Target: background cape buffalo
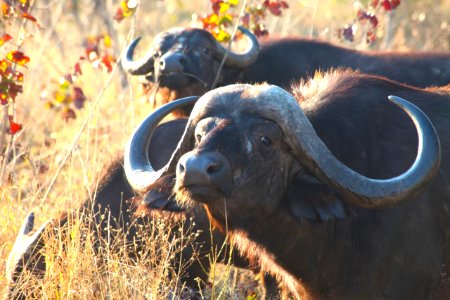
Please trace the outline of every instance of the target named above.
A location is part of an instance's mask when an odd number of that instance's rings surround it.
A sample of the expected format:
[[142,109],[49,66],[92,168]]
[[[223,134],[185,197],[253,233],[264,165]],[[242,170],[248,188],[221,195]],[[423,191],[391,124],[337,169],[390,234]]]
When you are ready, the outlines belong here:
[[[140,39],[134,40],[128,47],[121,61],[124,70],[133,75],[145,75],[149,85],[148,92],[152,104],[155,108],[178,98],[194,95],[201,95],[215,87],[239,82],[248,83],[259,83],[266,82],[286,88],[299,79],[314,75],[315,71],[343,67],[371,74],[380,75],[399,82],[421,87],[446,85],[450,83],[450,53],[438,52],[399,52],[357,51],[341,47],[319,40],[295,37],[262,39],[260,47],[256,37],[245,28],[240,27],[247,44],[246,51],[239,53],[231,51],[225,57],[226,49],[208,32],[201,29],[176,27],[160,33],[154,39],[150,48],[142,58],[133,61],[133,52]],[[188,115],[190,107],[175,112],[175,115]],[[223,69],[219,70],[223,59],[224,61]]]
[[[283,278],[295,292],[312,299],[448,299],[450,290],[450,216],[449,148],[450,142],[450,88],[419,89],[374,76],[348,72],[335,72],[314,79],[293,90],[307,119],[300,118],[301,112],[288,92],[268,86],[235,85],[215,90],[205,95],[194,108],[184,135],[169,164],[155,178],[151,166],[144,160],[135,160],[133,142],[126,162],[127,174],[133,187],[136,172],[143,171],[147,177],[160,180],[147,182],[153,188],[166,178],[177,178],[172,191],[182,203],[202,203],[212,222],[229,233],[244,254]],[[406,115],[385,99],[390,95],[396,95],[412,102],[428,115],[436,130],[424,131],[419,141],[413,125]],[[414,171],[408,170],[416,155],[420,157],[429,141],[434,152],[429,161],[412,166],[423,184],[419,187],[408,179]],[[138,130],[137,139],[144,139],[152,131],[145,122]],[[413,185],[411,194],[403,194],[396,188]],[[442,146],[442,160],[439,168],[439,145],[436,132]],[[381,191],[373,186],[386,185]],[[150,207],[152,201],[143,200]]]

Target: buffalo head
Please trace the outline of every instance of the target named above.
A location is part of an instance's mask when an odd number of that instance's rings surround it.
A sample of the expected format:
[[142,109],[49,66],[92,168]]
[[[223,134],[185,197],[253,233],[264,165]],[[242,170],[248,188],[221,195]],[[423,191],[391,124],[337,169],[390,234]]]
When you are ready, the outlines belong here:
[[[224,66],[240,70],[254,62],[259,52],[259,45],[255,36],[245,28],[238,27],[247,39],[248,49],[242,53],[236,53],[228,50],[224,47],[207,31],[193,28],[175,28],[162,32],[156,36],[150,49],[145,56],[137,60],[133,60],[133,52],[138,43],[140,38],[135,39],[127,48],[121,60],[123,69],[133,75],[145,75],[150,85],[150,99],[153,106],[157,107],[179,98],[194,95],[201,95],[212,89],[222,61]],[[189,115],[187,110],[178,112],[179,115]]]
[[[334,157],[318,136],[294,97],[282,89],[269,85],[254,86],[250,85],[232,85],[211,91],[200,98],[191,115],[183,137],[167,166],[162,170],[154,171],[147,159],[144,150],[152,133],[152,126],[147,127],[151,120],[155,124],[166,114],[177,107],[195,102],[197,97],[190,97],[174,102],[151,115],[136,132],[132,138],[125,157],[125,165],[128,178],[133,187],[143,190],[163,173],[176,173],[176,192],[186,193],[194,199],[212,205],[216,200],[226,198],[230,206],[235,202],[241,209],[246,205],[257,205],[263,202],[276,206],[292,182],[293,178],[299,174],[309,174],[337,190],[347,202],[364,207],[380,207],[387,206],[412,197],[418,193],[428,184],[435,174],[440,162],[439,140],[431,123],[423,113],[407,101],[393,96],[389,98],[408,113],[416,125],[419,136],[419,149],[416,160],[409,170],[394,178],[379,180],[365,177],[351,170]],[[135,152],[139,143],[141,153]]]

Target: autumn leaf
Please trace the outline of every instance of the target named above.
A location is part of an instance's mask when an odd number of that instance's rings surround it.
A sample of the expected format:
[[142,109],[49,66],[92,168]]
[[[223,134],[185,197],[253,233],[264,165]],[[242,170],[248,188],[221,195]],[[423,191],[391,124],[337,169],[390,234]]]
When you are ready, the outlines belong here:
[[264,6],[268,8],[271,13],[276,16],[280,16],[282,12],[282,9],[284,9],[288,8],[288,4],[284,1],[276,0],[265,0],[263,3]]
[[201,19],[201,20],[203,23],[203,27],[206,28],[214,28],[218,25],[218,21],[219,19],[217,14],[216,13],[212,13]]
[[126,17],[124,16],[122,8],[119,7],[116,12],[116,13],[113,17],[113,19],[119,23]]
[[41,27],[36,18],[28,13],[24,12],[23,12],[21,16],[23,18],[31,21],[35,23],[38,28],[41,29]]
[[8,34],[4,34],[0,39],[0,46],[1,46],[5,43],[11,40],[12,38],[13,37]]
[[64,108],[63,108],[61,112],[62,114],[62,118],[67,122],[71,119],[76,119],[76,114],[74,110],[70,108],[66,107]]
[[6,58],[11,61],[19,65],[24,66],[30,61],[30,58],[28,56],[24,55],[24,53],[20,51],[12,51],[8,53],[7,52]]
[[13,80],[17,82],[23,82],[24,76],[22,72],[16,71],[13,75]]
[[1,12],[3,17],[7,18],[11,17],[14,13],[14,9],[10,5],[5,2],[2,2],[1,7]]
[[74,66],[74,75],[76,75],[77,76],[82,75],[82,71],[80,62],[77,62]]
[[111,55],[109,54],[105,54],[104,56],[103,54],[101,61],[106,67],[109,73],[110,72],[111,72],[113,68],[113,65],[111,65],[115,62],[115,58]]
[[7,98],[8,100],[8,95],[2,90],[0,90],[0,103],[1,105],[5,105],[8,104]]
[[18,93],[22,93],[23,89],[21,85],[17,84],[14,82],[9,82],[8,85],[8,95],[12,101],[15,101],[16,96],[17,98]]
[[136,0],[131,0],[127,1],[121,1],[120,6],[116,12],[114,19],[118,22],[122,21],[125,18],[131,17],[134,14],[138,4]]
[[85,96],[83,91],[81,87],[73,87],[72,96],[74,104],[77,109],[81,109],[84,105],[85,99],[86,101],[86,96]]
[[104,34],[103,39],[103,43],[106,48],[111,48],[112,44],[112,40],[110,35],[108,34]]
[[231,6],[227,3],[225,2],[221,2],[223,3],[220,3],[219,13],[224,13],[228,11],[230,7]]
[[223,15],[219,20],[218,23],[220,25],[224,25],[226,26],[232,23],[233,18],[232,15],[228,14]]
[[13,121],[13,117],[11,116],[7,116],[9,117],[10,129],[10,134],[14,135],[15,134],[22,129],[22,125]]
[[231,36],[229,33],[222,29],[219,29],[213,32],[213,36],[220,42],[226,42],[230,40]]

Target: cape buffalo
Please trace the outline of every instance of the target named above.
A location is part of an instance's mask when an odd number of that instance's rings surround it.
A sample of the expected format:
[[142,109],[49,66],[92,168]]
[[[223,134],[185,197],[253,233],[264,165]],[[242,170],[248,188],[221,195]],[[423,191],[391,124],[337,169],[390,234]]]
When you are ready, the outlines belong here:
[[[155,112],[136,130],[125,156],[125,169],[131,185],[142,190],[144,182],[153,188],[166,178],[174,178],[171,192],[182,204],[197,203],[205,207],[209,217],[216,226],[229,234],[244,255],[281,277],[294,293],[308,299],[448,299],[450,295],[450,88],[419,89],[376,76],[350,72],[333,72],[315,78],[292,90],[296,97],[276,86],[236,84],[216,89],[202,96],[195,105],[182,138],[166,167],[156,172],[142,153],[157,121],[178,106],[176,100],[167,105],[167,109]],[[413,122],[397,107],[385,99],[388,97],[408,113]],[[142,205],[152,207],[152,202],[144,199]]]
[[[311,76],[317,71],[340,67],[349,68],[371,74],[381,75],[396,81],[420,87],[445,85],[450,83],[450,52],[396,52],[356,51],[318,40],[294,37],[263,39],[260,47],[257,38],[245,28],[239,27],[249,46],[243,53],[229,52],[207,31],[200,29],[178,27],[159,33],[155,38],[149,51],[140,59],[133,61],[133,52],[140,39],[134,40],[127,48],[121,60],[124,70],[133,75],[146,75],[152,105],[156,107],[179,98],[194,95],[201,95],[215,87],[239,82],[244,83],[258,83],[267,82],[287,89],[293,81]],[[189,116],[190,107],[174,112],[175,115]],[[223,69],[219,71],[223,59]]]

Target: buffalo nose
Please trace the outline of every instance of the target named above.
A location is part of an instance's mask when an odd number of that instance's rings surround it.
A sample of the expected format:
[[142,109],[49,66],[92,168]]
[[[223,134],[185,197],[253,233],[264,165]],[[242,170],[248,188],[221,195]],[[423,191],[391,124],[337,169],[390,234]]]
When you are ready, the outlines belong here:
[[160,57],[160,70],[167,73],[176,72],[182,72],[184,68],[185,56],[185,55],[181,53],[177,53],[169,52]]
[[187,153],[180,158],[177,167],[177,177],[183,179],[183,183],[185,186],[197,184],[219,186],[226,182],[228,182],[231,176],[230,166],[225,157],[219,153],[205,153],[201,154],[195,153]]

